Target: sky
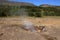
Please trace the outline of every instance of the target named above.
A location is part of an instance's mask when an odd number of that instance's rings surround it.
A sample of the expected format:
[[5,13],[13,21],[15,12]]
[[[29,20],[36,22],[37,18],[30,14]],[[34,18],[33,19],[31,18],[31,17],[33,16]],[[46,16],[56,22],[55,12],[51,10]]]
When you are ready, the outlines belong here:
[[9,1],[21,2],[26,2],[33,3],[33,4],[38,6],[42,4],[47,4],[60,6],[60,0],[11,0]]

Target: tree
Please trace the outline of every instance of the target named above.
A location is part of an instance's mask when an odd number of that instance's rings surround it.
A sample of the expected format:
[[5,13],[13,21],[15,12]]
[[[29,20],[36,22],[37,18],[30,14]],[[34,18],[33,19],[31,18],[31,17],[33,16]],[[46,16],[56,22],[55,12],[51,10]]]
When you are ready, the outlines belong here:
[[0,5],[0,16],[8,16],[9,15],[10,7],[6,5]]

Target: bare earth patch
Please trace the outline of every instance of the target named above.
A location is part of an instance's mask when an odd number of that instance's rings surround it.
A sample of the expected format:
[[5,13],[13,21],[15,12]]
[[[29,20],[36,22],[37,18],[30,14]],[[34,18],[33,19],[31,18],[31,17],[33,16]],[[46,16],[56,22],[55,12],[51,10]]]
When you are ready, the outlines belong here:
[[26,19],[31,22],[33,23],[33,25],[37,26],[35,25],[39,26],[37,25],[44,26],[45,26],[47,30],[45,31],[47,32],[33,32],[27,31],[21,28],[23,25],[23,20],[22,22],[21,18],[17,17],[14,17],[10,18],[0,18],[0,40],[60,40],[60,18],[30,18],[32,17],[26,18]]

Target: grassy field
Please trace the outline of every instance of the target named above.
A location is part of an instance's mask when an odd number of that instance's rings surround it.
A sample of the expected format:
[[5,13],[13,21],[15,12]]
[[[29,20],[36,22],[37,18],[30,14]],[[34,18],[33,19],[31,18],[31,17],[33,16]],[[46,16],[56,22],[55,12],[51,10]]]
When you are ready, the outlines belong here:
[[[47,17],[39,18],[35,17],[37,18],[33,17],[23,17],[25,18],[18,17],[2,17],[4,18],[0,18],[0,34],[3,33],[3,35],[0,35],[0,40],[56,40],[60,40],[60,17]],[[20,27],[23,25],[23,21],[21,19],[25,20],[26,18],[26,21],[28,21],[34,24],[35,25],[41,25],[48,26],[45,28],[49,28],[47,30],[47,32],[36,33],[32,32],[26,31]],[[56,38],[57,38],[58,39],[56,39]]]
[[26,19],[26,20],[31,22],[35,25],[55,25],[59,26],[60,24],[60,17],[55,17],[57,16],[53,17],[47,16],[49,17],[36,18],[38,17],[23,17],[25,18],[17,17],[10,17],[0,18],[1,21],[0,24],[2,23],[3,24],[8,24],[6,25],[10,24],[8,25],[13,24],[19,25],[24,23],[23,22],[21,19],[24,19],[22,20]]

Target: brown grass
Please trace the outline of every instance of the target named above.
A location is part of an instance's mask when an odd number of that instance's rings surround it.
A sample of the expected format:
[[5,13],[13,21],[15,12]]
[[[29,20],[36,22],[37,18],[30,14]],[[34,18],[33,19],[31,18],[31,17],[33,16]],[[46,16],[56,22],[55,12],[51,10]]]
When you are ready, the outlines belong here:
[[[4,35],[0,36],[0,40],[47,40],[47,39],[43,37],[41,33],[36,33],[28,32],[20,28],[21,26],[22,24],[23,26],[23,22],[20,17],[9,17],[5,18],[0,18],[0,34],[3,33],[3,34]],[[60,32],[59,30],[60,30],[60,18],[51,17],[37,18],[32,17],[34,18],[30,17],[26,17],[25,19],[28,21],[32,22],[34,25],[42,25],[46,26],[50,27],[48,26],[53,26],[57,28],[59,28],[59,29],[55,29],[52,31],[49,30],[50,34],[49,35],[53,35],[58,37],[58,40],[60,39],[60,34],[59,36]],[[46,34],[46,33],[43,32],[43,34]],[[54,27],[52,27],[52,28],[53,28]],[[55,32],[57,33],[54,33]],[[48,32],[47,34],[48,35]],[[54,40],[54,39],[53,38],[53,40]]]
[[[29,21],[35,24],[36,25],[56,25],[60,26],[60,18],[49,18],[51,17],[43,18],[36,18],[32,17],[34,18],[30,17],[28,17],[24,19],[28,19],[26,20]],[[1,22],[0,20],[0,24],[6,24],[11,25],[9,24],[14,24],[18,25],[23,24],[23,23],[20,18],[21,17],[14,17],[10,18],[0,18]]]

